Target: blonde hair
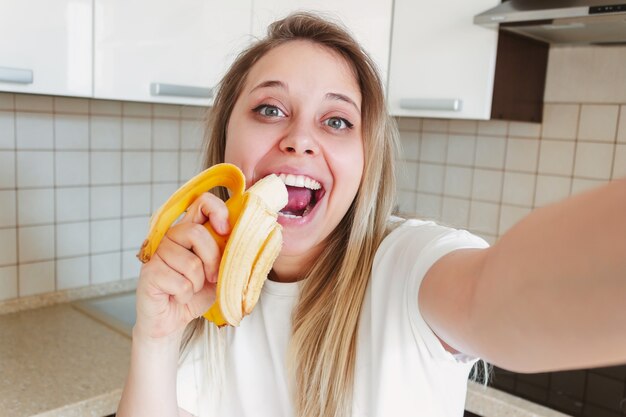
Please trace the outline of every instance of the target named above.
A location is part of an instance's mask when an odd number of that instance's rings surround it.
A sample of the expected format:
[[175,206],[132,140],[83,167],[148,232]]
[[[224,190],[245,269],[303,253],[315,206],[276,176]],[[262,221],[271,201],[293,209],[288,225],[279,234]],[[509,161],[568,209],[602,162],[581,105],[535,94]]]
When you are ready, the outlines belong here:
[[[292,319],[292,334],[287,361],[289,371],[294,383],[294,403],[297,417],[336,417],[349,415],[352,404],[359,318],[376,251],[385,235],[395,196],[394,156],[397,139],[395,123],[386,112],[382,83],[374,63],[347,31],[337,24],[308,13],[296,13],[274,23],[268,28],[268,36],[240,54],[223,79],[215,99],[205,140],[206,150],[205,166],[209,166],[224,161],[228,122],[234,106],[245,84],[247,75],[254,64],[269,51],[278,46],[294,40],[306,40],[330,49],[345,59],[352,69],[362,94],[362,134],[364,145],[364,168],[361,183],[355,199],[342,220],[326,240],[323,252],[308,269]],[[189,327],[183,345],[205,325],[201,318]],[[219,337],[219,332],[211,331],[208,338]],[[213,370],[210,377],[219,377],[220,372]]]

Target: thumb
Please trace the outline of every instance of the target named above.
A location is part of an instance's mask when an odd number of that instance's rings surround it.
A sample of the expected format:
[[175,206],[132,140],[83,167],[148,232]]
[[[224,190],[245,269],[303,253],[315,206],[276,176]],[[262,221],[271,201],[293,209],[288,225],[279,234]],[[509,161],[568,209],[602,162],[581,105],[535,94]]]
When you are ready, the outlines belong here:
[[194,294],[189,302],[187,303],[189,311],[194,315],[194,318],[201,316],[208,311],[215,301],[216,297],[216,284],[205,281],[204,285],[201,290]]

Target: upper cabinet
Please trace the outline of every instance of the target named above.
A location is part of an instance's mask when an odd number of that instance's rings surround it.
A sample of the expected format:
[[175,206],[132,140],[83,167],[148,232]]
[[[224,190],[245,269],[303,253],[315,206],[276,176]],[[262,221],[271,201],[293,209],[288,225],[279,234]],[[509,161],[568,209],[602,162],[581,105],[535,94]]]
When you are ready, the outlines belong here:
[[256,37],[263,37],[267,32],[267,26],[272,22],[294,11],[305,10],[319,13],[323,16],[327,16],[344,24],[374,60],[380,71],[384,83],[386,84],[388,73],[389,50],[393,7],[392,0],[363,1],[359,0],[344,0],[340,1],[334,0],[253,0],[252,32]]
[[250,42],[251,0],[241,0],[230,2],[211,0],[181,0],[174,2],[167,0],[95,0],[94,96],[98,98],[153,102],[201,105],[211,105],[213,89],[238,52]]
[[0,9],[0,91],[76,96],[92,96],[92,0],[3,0]]
[[389,109],[392,115],[447,118],[490,119],[497,46],[497,31],[473,25],[473,16],[498,4],[500,0],[449,0],[445,2],[416,2],[412,0],[395,0],[388,94]]

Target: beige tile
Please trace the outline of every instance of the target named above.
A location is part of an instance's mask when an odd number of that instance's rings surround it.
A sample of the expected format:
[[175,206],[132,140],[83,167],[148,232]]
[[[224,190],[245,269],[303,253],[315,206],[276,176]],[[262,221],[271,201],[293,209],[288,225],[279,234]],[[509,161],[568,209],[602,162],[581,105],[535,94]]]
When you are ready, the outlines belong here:
[[576,143],[568,141],[542,140],[540,147],[538,172],[544,174],[550,174],[571,176],[574,162],[575,144]]
[[202,152],[204,133],[205,129],[204,125],[201,121],[195,120],[183,120],[181,123],[181,150],[189,150],[193,151]]
[[473,177],[472,195],[472,199],[490,202],[500,202],[503,180],[503,172],[501,171],[479,169],[475,169]]
[[91,271],[92,284],[96,284],[108,282],[117,281],[121,279],[121,252],[113,252],[115,253],[110,253],[95,255],[91,257]]
[[420,147],[420,161],[427,162],[443,163],[446,161],[447,147],[447,143],[448,139],[446,134],[423,132]]
[[122,220],[122,250],[139,249],[145,237],[145,230],[147,230],[149,223],[149,216],[145,216],[141,217],[126,218]]
[[177,182],[173,182],[163,183],[152,183],[152,190],[151,194],[152,198],[152,212],[154,213],[161,205],[165,203],[170,196],[177,190],[178,186]]
[[398,126],[399,131],[420,131],[422,127],[422,118],[403,117],[399,117],[396,119]]
[[580,193],[600,186],[606,184],[607,181],[597,180],[574,178],[572,184],[572,195]]
[[472,232],[487,233],[493,235],[497,234],[498,227],[500,206],[497,204],[484,202],[472,201],[470,207],[470,214],[469,227]]
[[15,227],[17,224],[16,209],[17,201],[16,190],[0,190],[0,227]]
[[617,144],[615,150],[613,170],[612,179],[622,178],[626,178],[626,144]]
[[620,107],[619,126],[618,124],[617,142],[620,143],[626,143],[626,105],[621,105]]
[[149,103],[127,102],[122,102],[122,112],[123,116],[140,117],[152,117],[152,105]]
[[90,222],[90,250],[92,254],[107,252],[119,251],[121,248],[121,219],[116,219],[93,221]]
[[506,140],[504,137],[486,136],[479,136],[477,139],[476,149],[475,166],[481,168],[503,169],[505,157]]
[[110,100],[90,100],[90,113],[93,114],[109,116],[122,116],[122,102]]
[[447,196],[460,197],[469,199],[471,195],[472,185],[472,169],[470,168],[449,166],[446,169],[446,173],[444,190],[444,194]]
[[202,161],[203,155],[197,152],[189,151],[180,151],[180,163],[179,165],[180,169],[179,178],[184,181],[188,180],[197,174],[202,170]]
[[437,165],[425,163],[421,163],[419,166],[418,183],[418,191],[436,194],[442,194],[444,186],[445,166],[441,165]]
[[500,212],[500,217],[498,233],[499,237],[509,230],[532,211],[530,208],[513,206],[506,205],[502,205]]
[[504,183],[502,197],[502,202],[508,204],[532,207],[535,193],[535,188],[536,176],[533,174],[520,173],[506,172],[504,176]]
[[408,191],[404,191],[400,190],[397,194],[397,201],[398,211],[401,213],[414,213],[416,204],[417,194],[416,192]]
[[506,136],[508,129],[508,122],[500,120],[492,120],[482,121],[482,120],[478,122],[478,135],[501,136]]
[[122,251],[122,279],[133,279],[138,277],[140,272],[141,264],[136,256],[136,249]]
[[21,111],[43,112],[48,113],[52,113],[53,109],[53,97],[49,96],[40,95],[22,94],[15,94],[15,106],[16,110]]
[[400,132],[400,144],[399,155],[401,159],[412,161],[417,161],[419,157],[420,132],[415,131],[411,131],[405,130]]
[[418,163],[409,161],[399,161],[397,165],[397,170],[398,188],[402,190],[411,191],[417,191],[418,167]]
[[[93,199],[93,193],[96,188],[82,187],[68,187],[66,188],[58,187],[55,189],[56,221],[59,222],[80,221],[89,220],[90,214],[90,190]],[[106,207],[111,201],[101,202]],[[98,209],[100,207],[92,205],[92,208]]]
[[508,135],[511,137],[530,138],[539,138],[541,134],[541,129],[542,125],[539,123],[535,123],[519,122],[511,121],[509,125]]
[[13,151],[0,151],[0,188],[14,188],[16,184],[16,153]]
[[422,193],[418,193],[417,195],[416,212],[422,217],[427,219],[438,220],[441,218],[443,199],[440,195],[428,194]]
[[151,187],[149,184],[140,184],[130,185],[122,185],[122,215],[125,217],[145,215],[150,215],[151,211],[151,195],[150,197]]
[[122,145],[123,149],[146,150],[151,150],[151,145],[152,125],[150,119],[135,117],[124,117],[122,120]]
[[78,150],[89,150],[89,117],[85,115],[69,114],[54,114],[54,145],[55,149]]
[[599,143],[579,142],[576,151],[576,159],[574,172],[574,176],[592,179],[608,180],[611,175],[614,152],[614,144],[609,144]]
[[14,98],[14,94],[10,93],[8,93],[0,92],[0,110],[8,110],[12,111],[15,109]]
[[464,134],[471,135],[475,135],[478,130],[478,122],[474,120],[453,119],[449,121],[449,133]]
[[443,197],[442,216],[441,220],[446,224],[459,228],[468,228],[470,202],[469,200],[450,197]]
[[43,226],[36,226],[22,227],[18,229],[18,259],[20,263],[49,260],[55,258],[55,229],[54,225],[47,225]]
[[23,149],[52,150],[54,142],[54,126],[52,114],[42,113],[17,112],[15,121],[16,143],[18,149]]
[[568,139],[576,139],[579,114],[579,106],[574,104],[556,104],[546,103],[544,106],[544,111],[542,129],[542,138]]
[[174,182],[178,181],[179,165],[179,157],[177,152],[159,151],[154,151],[152,154],[152,165],[155,169],[152,169],[152,182]]
[[82,287],[89,285],[89,264],[90,260],[88,256],[84,256],[82,257],[69,258],[57,260],[56,264],[57,284],[57,290]]
[[15,149],[16,145],[15,128],[15,113],[6,111],[0,111],[0,149]]
[[581,106],[580,122],[578,134],[578,139],[593,141],[610,142],[614,142],[616,135],[619,106],[615,105],[596,105],[586,104]]
[[17,266],[8,266],[4,267],[0,267],[0,301],[3,301],[15,298],[18,296],[17,285],[18,281],[17,274]]
[[434,132],[445,133],[448,131],[448,127],[449,121],[446,119],[423,119],[422,124],[422,131],[427,132]]
[[158,104],[153,104],[153,115],[155,118],[159,117],[166,118],[179,118],[181,111],[181,106],[174,105]]
[[[151,178],[151,164],[152,160],[151,156],[151,152],[139,151],[129,151],[123,152],[122,159],[122,180],[124,184],[150,183]],[[155,167],[156,170],[159,167]]]
[[475,148],[475,144],[476,140],[475,136],[455,134],[450,134],[448,139],[447,158],[447,163],[452,164],[466,166],[472,166],[474,162]]
[[208,108],[203,106],[196,106],[186,105],[181,107],[181,117],[187,119],[204,119],[206,116]]
[[562,200],[568,197],[570,193],[572,178],[567,177],[544,175],[538,175],[537,180],[534,202],[534,207],[541,207],[554,202]]
[[86,255],[89,253],[90,232],[90,226],[89,222],[79,222],[75,223],[68,223],[58,224],[56,230],[56,257],[68,257]]
[[80,98],[58,97],[54,97],[54,109],[55,113],[62,113],[85,114],[89,114],[89,100],[87,99]]
[[540,141],[537,139],[513,138],[508,138],[505,166],[505,170],[519,171],[532,173],[537,170],[538,163],[539,147]]
[[19,266],[19,296],[22,297],[46,293],[55,291],[55,261],[47,261],[45,262],[40,262],[25,264]]
[[32,225],[52,223],[54,222],[55,213],[54,188],[43,188],[41,189],[19,189],[17,193],[18,213],[19,225]]
[[153,145],[153,149],[164,150],[178,150],[180,146],[180,126],[181,122],[178,120],[156,119],[152,123]]
[[17,233],[15,228],[2,228],[0,231],[0,266],[4,266],[18,263],[17,262]]

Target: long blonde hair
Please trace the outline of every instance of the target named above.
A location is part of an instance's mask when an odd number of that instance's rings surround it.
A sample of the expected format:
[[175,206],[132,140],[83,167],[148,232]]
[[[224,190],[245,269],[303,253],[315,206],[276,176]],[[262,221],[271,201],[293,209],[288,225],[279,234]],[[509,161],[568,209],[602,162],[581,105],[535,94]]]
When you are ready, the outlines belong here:
[[[308,13],[296,13],[274,23],[268,28],[268,36],[240,54],[224,77],[215,99],[205,139],[206,151],[205,165],[210,166],[224,161],[228,122],[234,106],[245,84],[247,75],[254,64],[271,49],[292,40],[307,40],[328,48],[343,57],[352,68],[362,94],[362,135],[364,143],[364,170],[359,190],[351,206],[339,224],[326,240],[324,250],[307,272],[298,303],[294,310],[292,320],[292,334],[287,361],[289,371],[294,383],[294,403],[297,417],[337,417],[350,415],[353,392],[359,318],[376,251],[385,235],[395,196],[394,157],[397,135],[394,121],[387,115],[381,80],[374,63],[347,31],[337,24]],[[188,328],[184,344],[205,325],[201,318]]]

